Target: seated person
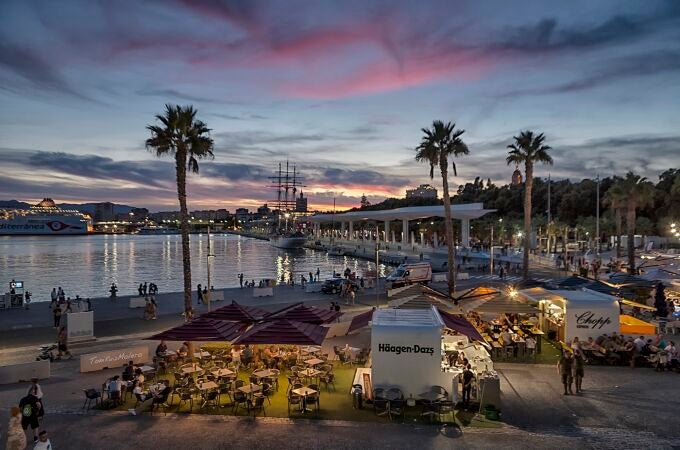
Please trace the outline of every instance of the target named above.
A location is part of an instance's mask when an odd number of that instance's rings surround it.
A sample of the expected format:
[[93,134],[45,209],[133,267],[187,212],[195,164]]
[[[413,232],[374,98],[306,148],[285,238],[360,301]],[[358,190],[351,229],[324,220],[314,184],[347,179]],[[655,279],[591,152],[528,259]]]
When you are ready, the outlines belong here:
[[504,328],[501,334],[501,338],[503,342],[503,345],[506,346],[512,345],[512,341],[511,336],[507,328]]
[[186,357],[188,354],[189,350],[188,346],[189,348],[188,342],[183,342],[182,346],[180,347],[178,351],[178,355],[182,357]]
[[246,344],[241,354],[241,360],[244,365],[249,365],[253,360],[253,349],[247,344]]
[[125,381],[131,381],[134,379],[135,369],[133,361],[129,361],[128,365],[125,368],[122,374],[122,380]]
[[157,347],[155,351],[156,356],[160,357],[164,357],[168,349],[166,344],[164,340],[162,340]]
[[531,336],[529,336],[525,339],[526,347],[528,350],[537,348],[536,347],[536,340]]
[[142,369],[137,368],[135,371],[135,375],[133,381],[133,386],[142,386],[145,381],[145,376],[141,370]]
[[115,375],[112,380],[109,381],[107,385],[107,389],[109,397],[112,401],[117,402],[122,399],[121,390],[122,392],[122,382],[119,376]]

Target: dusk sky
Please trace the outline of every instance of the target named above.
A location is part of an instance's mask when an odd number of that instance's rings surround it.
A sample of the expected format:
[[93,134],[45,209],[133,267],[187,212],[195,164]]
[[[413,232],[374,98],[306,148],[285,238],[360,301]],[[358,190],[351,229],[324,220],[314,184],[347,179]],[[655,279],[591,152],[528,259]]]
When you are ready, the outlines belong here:
[[403,196],[405,188],[429,181],[427,167],[412,160],[423,128],[436,119],[455,121],[471,151],[457,162],[459,173],[452,187],[481,176],[505,185],[514,169],[505,166],[506,146],[522,128],[545,133],[553,149],[554,167],[537,167],[536,176],[577,179],[636,171],[655,181],[662,170],[680,165],[680,1],[472,1],[468,2],[286,1],[279,2],[170,0],[156,1],[0,1],[0,199],[35,201],[47,196],[65,202],[110,201],[161,210],[178,209],[172,159],[158,160],[144,148],[148,125],[167,103],[194,104],[215,138],[215,160],[202,162],[200,175],[189,178],[190,209],[256,207],[276,194],[266,186],[278,163],[289,159],[303,172],[311,205],[326,209],[335,196],[339,206],[357,206],[363,192],[374,202],[388,196]]

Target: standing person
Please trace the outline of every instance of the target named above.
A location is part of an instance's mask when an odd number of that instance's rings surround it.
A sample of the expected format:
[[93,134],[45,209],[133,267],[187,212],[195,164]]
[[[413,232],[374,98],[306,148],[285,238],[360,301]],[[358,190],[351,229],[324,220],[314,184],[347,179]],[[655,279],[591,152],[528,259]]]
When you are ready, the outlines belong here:
[[504,277],[504,267],[501,265],[500,264],[499,271],[499,278],[502,280]]
[[38,414],[39,417],[43,417],[44,415],[43,392],[41,387],[38,382],[38,378],[32,378],[31,381],[32,384],[29,387],[27,391],[27,395],[34,395],[40,402],[40,406]]
[[198,304],[202,304],[203,302],[203,294],[202,285],[199,283],[197,286],[197,302]]
[[52,309],[57,305],[58,298],[58,294],[57,293],[56,288],[53,288],[51,292],[51,302],[49,308]]
[[51,443],[46,430],[42,430],[39,434],[39,437],[37,442],[36,442],[33,450],[52,450]]
[[561,377],[562,383],[564,387],[564,395],[568,395],[573,394],[572,387],[573,380],[572,377],[572,365],[573,361],[571,356],[571,352],[566,350],[562,350],[562,354],[557,364],[558,372]]
[[110,297],[112,301],[115,301],[117,296],[117,293],[118,289],[115,283],[112,283],[110,289],[109,288],[110,293]]
[[351,305],[354,305],[355,304],[355,300],[356,294],[354,287],[352,284],[350,284],[348,290],[349,303],[350,301]]
[[71,354],[68,349],[68,338],[66,330],[66,327],[62,326],[59,331],[57,339],[58,343],[58,353],[57,357],[61,359],[62,355],[67,356],[71,359]]
[[53,308],[53,322],[54,328],[58,328],[60,325],[61,318],[62,314],[61,306],[57,304],[55,308]]
[[62,288],[63,287],[58,287],[57,293],[59,301],[62,302],[66,301],[65,300],[65,294]]
[[321,269],[317,268],[316,273],[316,281],[319,281],[320,274],[320,270]]
[[463,402],[466,407],[469,405],[471,398],[472,383],[475,377],[475,376],[471,369],[471,364],[466,365],[462,374],[463,389]]
[[243,273],[240,273],[238,276],[239,281],[240,285],[240,288],[243,288],[243,281],[244,277]]
[[38,398],[31,394],[29,394],[21,399],[19,406],[21,413],[21,425],[23,430],[26,431],[30,425],[33,432],[33,440],[35,443],[38,439],[37,434],[37,430],[39,427],[38,415],[40,407]]
[[582,380],[584,376],[584,369],[585,363],[584,356],[580,348],[574,350],[574,356],[572,364],[572,374],[576,389],[577,394],[583,392],[582,385]]
[[148,287],[147,282],[144,282],[142,289],[144,295],[148,294],[147,293]]
[[138,293],[139,297],[142,297],[143,295],[143,285],[141,282],[138,287]]
[[312,272],[311,271],[308,273],[309,277],[309,282],[312,283],[314,282],[314,276]]
[[7,429],[6,450],[24,450],[27,444],[26,440],[26,436],[22,427],[21,409],[17,406],[12,406],[10,413],[10,420]]

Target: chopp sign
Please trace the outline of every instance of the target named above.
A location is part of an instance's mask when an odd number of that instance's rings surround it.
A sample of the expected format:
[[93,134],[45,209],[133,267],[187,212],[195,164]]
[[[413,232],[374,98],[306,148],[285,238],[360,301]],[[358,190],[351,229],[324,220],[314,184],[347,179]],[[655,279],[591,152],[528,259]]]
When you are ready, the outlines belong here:
[[576,328],[595,329],[602,329],[603,326],[608,325],[612,323],[610,317],[605,318],[602,314],[598,317],[591,311],[586,311],[580,314],[575,314],[576,322]]
[[378,344],[378,352],[383,352],[394,353],[398,355],[402,353],[419,353],[433,355],[434,353],[434,347],[426,347],[418,345],[400,345],[382,344]]
[[141,346],[127,349],[81,355],[80,364],[81,372],[85,372],[101,370],[107,368],[120,367],[131,361],[135,363],[143,363],[149,361],[149,351],[147,346]]

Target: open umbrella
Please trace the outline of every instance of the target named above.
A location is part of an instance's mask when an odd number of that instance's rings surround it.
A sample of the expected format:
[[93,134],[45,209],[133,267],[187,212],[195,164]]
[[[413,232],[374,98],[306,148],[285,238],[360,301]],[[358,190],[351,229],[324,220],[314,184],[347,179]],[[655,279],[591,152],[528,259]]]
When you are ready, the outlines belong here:
[[321,345],[325,337],[328,332],[327,328],[314,324],[282,319],[277,319],[260,323],[253,326],[239,337],[232,342],[235,344],[248,344],[252,345],[265,344],[313,345]]
[[301,302],[286,307],[278,311],[272,313],[266,317],[266,321],[273,320],[282,319],[313,324],[323,324],[335,321],[342,313],[337,311],[304,305],[305,304]]
[[483,344],[488,345],[477,329],[466,319],[459,315],[451,314],[440,309],[438,309],[441,318],[447,328],[457,331],[457,332]]
[[199,317],[199,318],[146,338],[150,340],[189,341],[230,341],[239,336],[247,326],[241,323]]
[[201,317],[236,322],[253,323],[269,315],[269,312],[259,308],[240,304],[234,301],[231,304],[221,307],[209,313],[202,314]]

